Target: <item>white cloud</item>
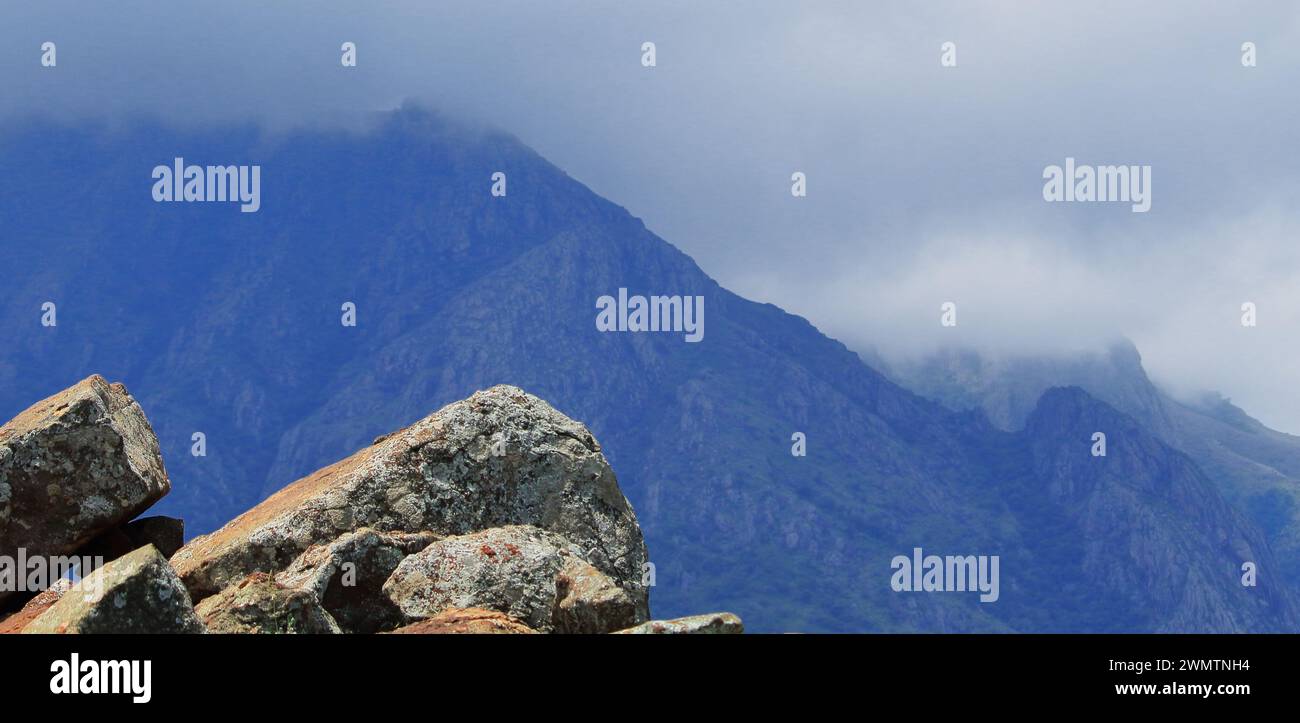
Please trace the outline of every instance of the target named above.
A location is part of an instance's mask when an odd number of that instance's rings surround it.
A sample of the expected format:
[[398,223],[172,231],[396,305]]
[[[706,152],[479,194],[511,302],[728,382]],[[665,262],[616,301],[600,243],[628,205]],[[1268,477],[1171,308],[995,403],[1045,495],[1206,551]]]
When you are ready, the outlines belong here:
[[[1292,3],[1126,2],[729,3],[482,2],[247,2],[191,5],[57,2],[7,7],[0,25],[0,64],[7,72],[0,118],[43,112],[62,116],[148,113],[183,122],[258,119],[274,124],[319,123],[416,98],[511,130],[578,179],[645,219],[648,226],[691,254],[726,286],[802,314],[835,336],[885,349],[914,350],[936,342],[938,303],[960,301],[960,336],[970,343],[1032,349],[1069,347],[1122,332],[1137,342],[1154,374],[1174,385],[1217,387],[1272,424],[1300,432],[1296,289],[1298,209],[1294,153],[1300,67],[1300,17]],[[1090,163],[1152,164],[1155,202],[1149,215],[1113,206],[1051,206],[1040,201],[1041,169],[1070,155]],[[1260,327],[1243,332],[1233,311],[1249,296],[1261,306]],[[46,38],[59,42],[59,69],[41,74],[36,50]],[[337,64],[342,40],[357,42],[359,66],[349,73]],[[809,198],[791,199],[787,180],[794,169],[808,173]],[[658,68],[640,68],[639,47],[645,39],[658,43]],[[1239,45],[1247,39],[1259,46],[1259,67],[1241,68]],[[958,68],[939,68],[939,46],[957,42]]]

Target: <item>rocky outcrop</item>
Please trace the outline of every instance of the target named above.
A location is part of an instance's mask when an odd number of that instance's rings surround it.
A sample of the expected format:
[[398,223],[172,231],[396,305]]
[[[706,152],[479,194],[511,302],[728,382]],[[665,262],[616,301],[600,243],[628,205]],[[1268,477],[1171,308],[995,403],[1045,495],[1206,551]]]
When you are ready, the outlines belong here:
[[395,634],[538,634],[533,629],[506,614],[496,611],[472,608],[446,610],[431,618],[390,631]]
[[268,573],[255,573],[202,602],[195,609],[209,633],[300,634],[337,634],[342,632],[312,591],[283,587]]
[[617,631],[618,634],[739,634],[745,632],[740,617],[730,613],[713,613],[660,621],[651,621],[630,628]]
[[452,404],[344,460],[292,484],[216,532],[193,540],[171,559],[195,599],[208,596],[253,572],[282,572],[307,549],[363,527],[389,532],[432,531],[441,535],[459,535],[505,525],[530,524],[564,537],[588,562],[615,581],[633,599],[642,620],[648,615],[648,596],[638,584],[647,558],[640,527],[595,439],[587,429],[537,398],[511,386],[497,386]]
[[276,578],[281,585],[310,591],[346,633],[371,633],[391,629],[401,624],[403,619],[397,607],[382,592],[382,586],[404,558],[423,549],[438,538],[432,533],[383,533],[365,527],[354,533],[347,533],[328,545],[315,546],[307,550]]
[[23,629],[22,633],[203,633],[205,628],[196,614],[187,591],[165,558],[153,546],[146,546],[114,561],[89,574],[48,609]]
[[[97,374],[30,407],[0,428],[0,554],[13,555],[22,547],[28,556],[68,555],[102,533],[133,518],[168,492],[170,487],[156,437],[141,408],[121,384],[110,384]],[[0,601],[9,594],[0,590]]]
[[143,415],[124,389],[94,377],[26,412],[0,430],[0,533],[6,544],[24,544],[38,556],[75,554],[109,561],[75,584],[64,579],[0,621],[0,632],[49,633],[523,633],[605,633],[631,628],[648,619],[648,589],[640,584],[648,558],[639,525],[595,439],[586,428],[517,388],[498,386],[451,405],[326,469],[299,480],[218,531],[182,546],[184,522],[166,517],[132,518],[169,489],[155,439]]
[[440,540],[402,562],[382,588],[408,621],[425,619],[452,608],[484,608],[506,613],[536,630],[544,632],[590,633],[608,632],[636,622],[637,608],[630,596],[603,573],[581,559],[577,548],[560,536],[532,526],[508,526]]

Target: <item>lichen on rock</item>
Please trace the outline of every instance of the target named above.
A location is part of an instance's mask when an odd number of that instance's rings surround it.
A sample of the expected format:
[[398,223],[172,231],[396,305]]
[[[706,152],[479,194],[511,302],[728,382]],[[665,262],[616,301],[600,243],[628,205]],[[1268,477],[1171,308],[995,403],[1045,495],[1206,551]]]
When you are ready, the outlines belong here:
[[639,580],[648,555],[637,520],[596,440],[583,425],[561,414],[541,400],[512,386],[497,386],[450,405],[339,462],[290,485],[214,533],[194,539],[173,557],[173,563],[195,598],[201,599],[256,571],[280,573],[311,546],[324,544],[363,527],[386,532],[432,531],[440,535],[459,535],[506,525],[529,524],[561,535],[581,552],[581,557],[615,581],[633,600],[642,619],[648,615],[648,597]]
[[[140,406],[121,384],[110,384],[97,374],[28,408],[0,428],[0,554],[13,555],[22,547],[29,557],[67,555],[105,531],[130,520],[166,494],[170,488],[156,437]],[[10,594],[0,590],[0,601]]]
[[195,612],[187,591],[167,561],[153,546],[149,544],[92,572],[60,597],[56,603],[23,629],[22,633],[203,633],[204,626]]

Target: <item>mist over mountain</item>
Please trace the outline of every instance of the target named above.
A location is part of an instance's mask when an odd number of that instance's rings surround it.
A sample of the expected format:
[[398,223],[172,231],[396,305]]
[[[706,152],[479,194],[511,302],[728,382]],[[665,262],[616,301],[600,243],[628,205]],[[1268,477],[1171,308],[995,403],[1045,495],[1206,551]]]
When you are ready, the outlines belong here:
[[[961,391],[965,385],[916,388],[964,409],[947,408],[899,386],[802,318],[728,292],[676,248],[505,133],[462,125],[409,105],[376,118],[368,132],[306,131],[269,135],[252,126],[183,130],[144,121],[114,127],[17,125],[0,132],[0,155],[25,172],[0,178],[5,257],[13,270],[0,311],[0,418],[93,372],[124,381],[150,415],[173,485],[158,511],[185,517],[189,534],[211,531],[279,488],[473,391],[506,382],[539,396],[594,431],[638,516],[658,575],[650,603],[657,618],[704,609],[735,609],[753,631],[1231,631],[1300,629],[1292,591],[1276,582],[1277,561],[1261,526],[1224,501],[1230,491],[1209,476],[1162,399],[1141,390],[1110,396],[1109,387],[1044,390],[1073,382],[1044,375],[1013,395]],[[154,203],[150,169],[179,157],[196,164],[261,164],[261,210],[243,214],[236,203]],[[619,291],[704,297],[703,341],[688,344],[681,333],[603,333],[596,327],[597,298]],[[892,562],[918,548],[935,555],[1000,556],[999,600],[983,603],[974,592],[895,592]],[[1098,430],[1110,435],[1109,456],[1092,457],[1089,438]],[[1257,588],[1239,583],[1244,561],[1261,570]],[[1254,438],[1222,410],[1203,417]],[[58,326],[41,326],[42,304],[56,304]],[[506,197],[489,193],[496,171],[509,178]],[[357,326],[340,324],[343,304],[355,303]],[[205,435],[206,456],[190,455],[196,431]],[[794,434],[806,435],[807,456],[792,455]]]
[[891,364],[888,375],[903,385],[956,410],[981,409],[1000,429],[1023,429],[1040,396],[1051,387],[1075,385],[1129,415],[1167,444],[1189,455],[1225,498],[1256,523],[1277,553],[1282,576],[1291,587],[1300,586],[1300,437],[1272,430],[1214,391],[1188,396],[1171,394],[1149,379],[1137,347],[1123,339],[1102,352],[1061,355],[982,355],[968,349],[950,349],[914,361]]

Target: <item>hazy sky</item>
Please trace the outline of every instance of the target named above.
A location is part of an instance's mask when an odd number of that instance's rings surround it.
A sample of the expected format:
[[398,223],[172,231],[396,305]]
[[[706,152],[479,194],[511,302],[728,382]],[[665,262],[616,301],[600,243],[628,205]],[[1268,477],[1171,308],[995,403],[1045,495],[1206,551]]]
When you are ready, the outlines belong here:
[[[411,99],[509,130],[594,190],[625,206],[733,291],[797,312],[851,346],[908,356],[950,341],[1005,352],[1089,348],[1118,333],[1134,339],[1155,379],[1175,389],[1217,388],[1269,424],[1300,433],[1300,185],[1293,165],[1300,156],[1300,2],[1086,2],[494,2],[223,2],[183,8],[159,2],[46,2],[27,7],[0,3],[0,119],[37,113],[118,118],[142,112],[189,124],[254,119],[277,125],[336,123]],[[1152,211],[1135,215],[1126,204],[1047,204],[1042,199],[1042,169],[1072,156],[1082,163],[1152,165]],[[58,68],[39,68],[40,43],[57,42]],[[939,306],[958,302],[958,328],[939,327]],[[1246,330],[1239,320],[1244,300],[1258,304],[1259,326]],[[358,68],[340,67],[341,42],[358,43]],[[790,197],[790,174],[807,173],[808,197]],[[658,67],[641,67],[641,43],[656,42]],[[957,45],[957,68],[940,67],[940,45]],[[1241,66],[1241,45],[1256,43],[1258,67]]]

